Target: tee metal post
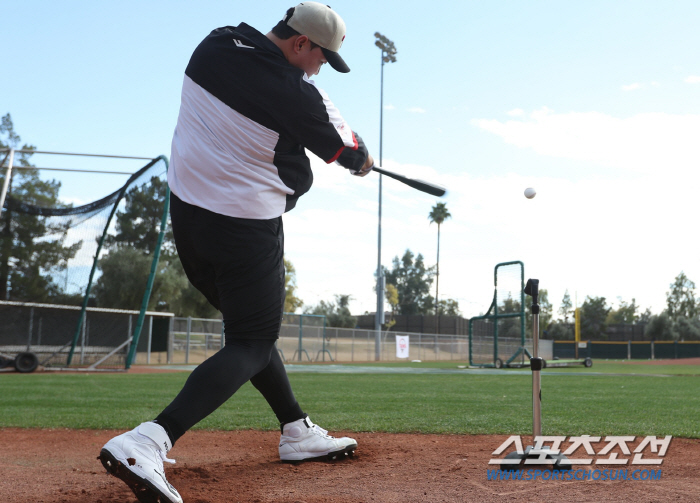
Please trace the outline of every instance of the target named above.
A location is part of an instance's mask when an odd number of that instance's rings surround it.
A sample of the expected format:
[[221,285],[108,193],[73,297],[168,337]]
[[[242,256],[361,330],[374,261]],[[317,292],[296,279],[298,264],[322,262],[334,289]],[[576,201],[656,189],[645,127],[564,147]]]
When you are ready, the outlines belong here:
[[539,356],[538,346],[539,330],[539,317],[540,307],[538,303],[538,292],[539,280],[535,279],[529,279],[525,288],[525,294],[532,296],[532,301],[531,312],[533,316],[533,356],[530,361],[532,374],[533,412],[533,437],[541,436],[541,377],[540,372],[543,366],[543,360]]

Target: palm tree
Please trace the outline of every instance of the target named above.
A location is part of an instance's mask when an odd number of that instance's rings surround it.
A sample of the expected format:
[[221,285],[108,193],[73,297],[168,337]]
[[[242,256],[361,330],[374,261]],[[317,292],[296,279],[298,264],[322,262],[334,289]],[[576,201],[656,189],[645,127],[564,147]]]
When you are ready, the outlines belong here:
[[446,207],[446,203],[437,203],[432,209],[429,215],[429,219],[431,223],[437,223],[438,229],[437,252],[436,288],[436,294],[435,298],[436,302],[436,310],[438,333],[439,333],[440,324],[439,313],[439,261],[440,239],[440,226],[445,220],[451,217],[451,215]]

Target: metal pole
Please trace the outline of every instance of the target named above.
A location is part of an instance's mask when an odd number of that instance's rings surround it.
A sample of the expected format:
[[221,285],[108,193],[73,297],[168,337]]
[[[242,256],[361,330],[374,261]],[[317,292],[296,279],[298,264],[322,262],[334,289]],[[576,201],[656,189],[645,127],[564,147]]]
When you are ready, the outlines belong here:
[[[135,359],[139,340],[142,328],[156,275],[158,262],[160,258],[162,242],[164,240],[169,212],[170,190],[166,184],[166,191],[163,212],[161,218],[160,230],[158,236],[155,251],[151,263],[151,268],[147,283],[146,289],[143,296],[141,307],[137,321],[136,327],[133,333],[133,342],[125,362],[125,368],[129,369],[133,360]],[[167,172],[168,166],[168,160],[163,156],[159,156],[159,159],[164,161]]]
[[191,326],[192,318],[188,316],[187,321],[186,343],[185,360],[185,364],[189,364],[190,343],[191,337]]
[[4,206],[4,204],[10,183],[15,152],[14,149],[10,149],[8,166],[6,172],[1,193],[0,194],[0,212]]
[[535,358],[539,357],[538,345],[539,331],[539,313],[535,313],[533,316],[533,357]]
[[[355,329],[353,329],[352,333],[351,352],[351,361],[354,362],[354,354],[355,336]],[[653,356],[653,352],[652,350],[652,354]]]
[[169,324],[169,328],[167,350],[167,355],[166,360],[167,364],[173,363],[174,350],[173,345],[174,347],[174,329],[175,317],[170,318]]
[[147,360],[147,364],[151,364],[151,351],[152,343],[153,321],[153,316],[151,315],[149,320],[148,341]]
[[117,155],[95,154],[74,153],[62,152],[47,151],[29,150],[20,150],[15,151],[21,153],[37,154],[60,155],[81,156],[90,157],[113,158],[122,159],[145,160],[152,160],[152,157],[145,157],[127,156]]
[[533,318],[533,355],[530,362],[532,373],[533,413],[533,437],[541,436],[541,377],[540,372],[543,366],[543,362],[539,355],[538,341],[539,337],[539,317],[540,307],[538,303],[538,298],[539,280],[533,279],[529,279],[525,288],[524,292],[532,297],[532,303],[531,310]]
[[27,347],[26,351],[29,352],[31,349],[31,343],[33,328],[33,322],[34,308],[33,306],[30,310],[30,316],[29,325],[28,338]]
[[46,171],[76,172],[85,173],[111,174],[124,175],[133,175],[133,172],[112,171],[100,170],[88,170],[65,168],[52,168],[48,167],[26,166],[28,167],[21,166],[17,166],[13,169],[30,169]]
[[[541,436],[541,378],[540,371],[533,371],[533,437]],[[534,358],[538,358],[538,345],[539,323],[539,314],[534,314],[533,319],[533,346]]]
[[[381,264],[381,243],[382,231],[381,227],[382,215],[382,185],[383,177],[380,173],[379,177],[378,200],[378,255],[376,281],[377,305],[375,319],[375,361],[380,361],[381,333],[381,328],[383,309],[382,275]],[[383,79],[384,53],[382,49],[381,56],[380,98],[380,131],[379,154],[379,165],[383,166],[382,148],[383,140]]]
[[[384,322],[384,286],[381,263],[381,230],[382,208],[382,184],[383,178],[380,173],[379,178],[378,213],[378,248],[377,281],[376,289],[377,297],[377,305],[375,319],[375,360],[379,362],[381,355],[381,326]],[[375,36],[375,45],[380,48],[381,52],[380,102],[380,131],[379,154],[379,165],[383,166],[383,85],[383,68],[385,62],[396,62],[395,55],[397,51],[393,42],[376,31]]]
[[80,364],[84,364],[85,350],[85,342],[87,326],[88,322],[87,318],[86,318],[82,326],[82,334],[81,347]]
[[[128,355],[131,347],[132,336],[133,320],[133,315],[129,315],[128,324],[128,330],[126,344],[126,353],[124,354]],[[124,359],[128,361],[128,357]]]
[[299,320],[299,328],[298,349],[298,361],[302,362],[301,352],[302,354],[302,343],[303,321],[303,315],[300,315]]
[[436,275],[436,294],[435,298],[436,304],[437,329],[437,333],[440,334],[440,317],[439,294],[439,265],[440,243],[440,223],[438,223],[438,233],[437,252]]
[[422,332],[418,334],[418,338],[419,354],[419,360],[422,360]]

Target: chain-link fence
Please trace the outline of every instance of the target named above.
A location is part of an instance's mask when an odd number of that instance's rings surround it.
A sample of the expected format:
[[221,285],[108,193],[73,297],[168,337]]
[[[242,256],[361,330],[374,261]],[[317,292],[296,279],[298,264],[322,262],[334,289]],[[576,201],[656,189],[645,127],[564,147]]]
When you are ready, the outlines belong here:
[[219,319],[181,318],[177,317],[172,319],[170,334],[170,342],[167,349],[167,363],[176,364],[197,364],[203,361],[223,347],[224,342],[223,335],[223,322]]
[[[278,351],[286,363],[324,362],[425,361],[469,361],[469,337],[465,335],[434,334],[399,332],[378,332],[371,330],[327,327],[325,317],[308,315],[285,315],[277,344]],[[0,302],[0,353],[13,356],[20,351],[31,351],[37,354],[42,365],[63,364],[69,344],[62,344],[66,337],[59,337],[64,331],[73,332],[79,310],[78,306],[65,306],[59,310],[56,306]],[[140,337],[134,364],[199,364],[223,347],[223,320],[174,317],[169,313],[148,313],[144,330]],[[123,366],[125,361],[138,312],[89,309],[78,342],[74,364],[82,367],[110,358],[102,365]],[[482,335],[476,334],[472,337],[473,354],[486,359],[493,354],[493,338],[488,332]],[[499,352],[509,356],[518,348],[519,339],[499,337]],[[400,336],[409,337],[401,359],[397,354],[397,339]]]
[[[78,334],[76,330],[81,312],[80,306],[73,306],[5,301],[0,301],[0,355],[13,358],[20,352],[31,352],[35,354],[40,365],[50,367],[62,367],[66,365],[67,358],[72,346],[75,351],[72,365],[78,367],[124,368],[135,328],[140,312],[135,311],[87,307]],[[145,312],[144,327],[138,342],[138,363],[149,363],[147,355],[166,350],[172,313]]]
[[[323,332],[319,330],[314,333],[304,334],[304,337],[293,337],[283,329],[278,345],[284,359],[289,363],[310,361],[321,362],[368,362],[375,361],[378,353],[381,361],[408,361],[466,360],[468,356],[468,336],[412,333],[381,332],[377,342],[377,332],[369,330],[335,328],[327,327]],[[397,336],[408,336],[407,357],[400,359],[397,355]]]
[[[325,326],[325,317],[306,315],[285,315],[277,344],[278,351],[286,363],[313,362],[374,362],[378,353],[381,361],[438,361],[447,360],[468,361],[469,341],[468,336],[457,335],[381,332],[378,341],[376,330],[346,329]],[[178,364],[199,364],[222,347],[222,321],[214,319],[173,318],[167,354],[167,363]],[[397,336],[408,336],[407,358],[397,357]],[[164,363],[162,354],[148,356],[141,353],[136,363]]]

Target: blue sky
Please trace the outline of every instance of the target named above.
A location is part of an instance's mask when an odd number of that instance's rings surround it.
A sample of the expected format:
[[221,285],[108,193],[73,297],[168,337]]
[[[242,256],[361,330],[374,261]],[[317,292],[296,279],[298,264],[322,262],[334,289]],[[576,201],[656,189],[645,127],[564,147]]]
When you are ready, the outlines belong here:
[[[442,227],[440,297],[457,298],[465,316],[483,312],[490,303],[495,263],[522,259],[527,277],[538,277],[557,308],[566,289],[581,304],[586,296],[604,296],[615,306],[620,298],[660,312],[670,283],[680,271],[700,282],[700,241],[695,228],[700,155],[700,31],[700,3],[689,1],[543,1],[443,2],[436,11],[424,2],[354,0],[331,3],[349,28],[342,52],[352,71],[344,76],[327,67],[314,80],[326,90],[352,128],[361,135],[375,156],[379,156],[380,52],[373,44],[376,30],[396,42],[398,62],[384,66],[384,116],[383,155],[384,167],[443,184],[451,190],[444,200],[453,216]],[[0,114],[10,113],[21,139],[43,150],[145,156],[169,155],[171,135],[176,122],[183,71],[194,47],[213,28],[245,22],[266,33],[292,4],[285,2],[176,1],[56,2],[26,0],[3,5],[3,75],[0,79]],[[374,310],[373,276],[377,259],[377,176],[357,179],[314,158],[315,186],[285,218],[287,257],[295,264],[300,295],[307,305],[337,294],[352,294],[354,313]],[[383,264],[410,248],[435,263],[436,229],[426,217],[437,200],[384,179]],[[64,199],[77,202],[94,200],[117,187],[123,179],[113,175],[57,175],[64,183]],[[75,160],[35,155],[36,165],[88,167],[134,171],[140,162]],[[522,196],[529,185],[539,192],[531,201]]]

